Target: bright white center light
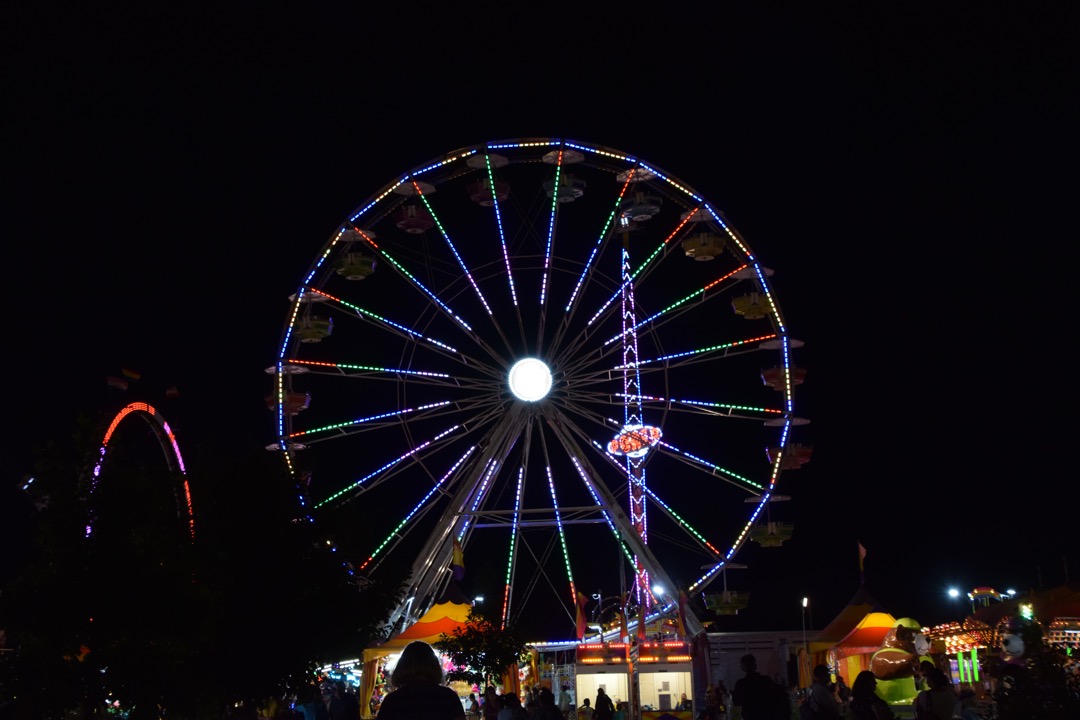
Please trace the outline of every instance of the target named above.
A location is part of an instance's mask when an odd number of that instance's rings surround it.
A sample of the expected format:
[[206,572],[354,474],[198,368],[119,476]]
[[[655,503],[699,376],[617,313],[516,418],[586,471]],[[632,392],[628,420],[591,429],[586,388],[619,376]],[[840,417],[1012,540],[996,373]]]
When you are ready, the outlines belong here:
[[517,362],[511,367],[508,378],[511,391],[518,398],[527,402],[539,401],[547,395],[552,385],[552,376],[550,370],[546,364],[540,360],[533,358],[526,358]]

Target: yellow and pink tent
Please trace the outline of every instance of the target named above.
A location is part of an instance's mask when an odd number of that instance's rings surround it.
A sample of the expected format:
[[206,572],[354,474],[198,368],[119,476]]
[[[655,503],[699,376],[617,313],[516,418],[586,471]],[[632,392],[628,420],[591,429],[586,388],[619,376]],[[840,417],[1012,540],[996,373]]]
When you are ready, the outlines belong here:
[[444,602],[435,605],[417,621],[389,639],[364,650],[363,657],[364,664],[360,692],[361,708],[369,708],[379,664],[400,651],[411,642],[419,639],[433,645],[444,634],[450,636],[455,629],[466,627],[471,604],[465,603]]

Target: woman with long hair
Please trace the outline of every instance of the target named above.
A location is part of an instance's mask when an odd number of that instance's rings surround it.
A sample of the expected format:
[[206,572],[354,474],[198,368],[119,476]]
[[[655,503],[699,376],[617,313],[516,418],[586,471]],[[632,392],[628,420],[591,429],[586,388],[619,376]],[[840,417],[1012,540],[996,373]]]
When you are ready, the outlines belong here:
[[888,703],[876,693],[877,678],[872,671],[864,670],[857,675],[851,687],[851,699],[849,707],[852,715],[856,720],[892,720],[896,717]]
[[423,641],[413,641],[405,647],[391,676],[390,683],[394,689],[383,700],[377,716],[378,720],[410,720],[421,717],[436,720],[465,720],[465,711],[457,694],[444,684],[444,676],[438,657],[432,647]]

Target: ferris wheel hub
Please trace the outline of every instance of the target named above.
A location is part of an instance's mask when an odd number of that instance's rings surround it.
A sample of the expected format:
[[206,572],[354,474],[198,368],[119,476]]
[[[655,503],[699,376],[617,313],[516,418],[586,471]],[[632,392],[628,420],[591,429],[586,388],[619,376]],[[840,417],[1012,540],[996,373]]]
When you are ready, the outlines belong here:
[[552,376],[549,367],[541,360],[534,358],[525,358],[515,363],[511,368],[508,374],[508,378],[510,390],[517,398],[526,402],[536,402],[543,399],[551,389],[552,383]]

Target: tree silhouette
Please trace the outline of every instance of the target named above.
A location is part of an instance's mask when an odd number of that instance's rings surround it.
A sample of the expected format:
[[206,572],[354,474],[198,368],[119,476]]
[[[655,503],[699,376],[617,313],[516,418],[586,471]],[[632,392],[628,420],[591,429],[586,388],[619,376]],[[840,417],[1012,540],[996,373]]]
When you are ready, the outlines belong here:
[[[365,646],[380,635],[382,620],[402,593],[400,571],[361,587],[347,571],[342,558],[328,551],[319,526],[297,520],[295,485],[276,460],[260,447],[200,445],[184,448],[196,519],[194,540],[176,510],[176,479],[161,458],[160,449],[139,423],[119,426],[91,498],[87,477],[102,436],[96,424],[82,417],[69,442],[52,442],[40,452],[35,474],[39,497],[25,559],[16,575],[0,589],[0,622],[14,651],[0,669],[2,694],[18,698],[18,714],[38,718],[67,717],[70,710],[102,708],[108,698],[131,710],[130,718],[158,717],[163,707],[171,718],[221,718],[226,705],[282,696],[310,680],[315,666],[359,656]],[[92,514],[94,532],[87,538],[86,525]]]
[[482,605],[473,605],[470,610],[465,628],[455,628],[450,636],[442,634],[434,646],[449,657],[456,668],[447,674],[449,680],[458,680],[473,683],[495,685],[509,669],[515,671],[529,657],[529,649],[513,627],[504,628],[484,610]]

